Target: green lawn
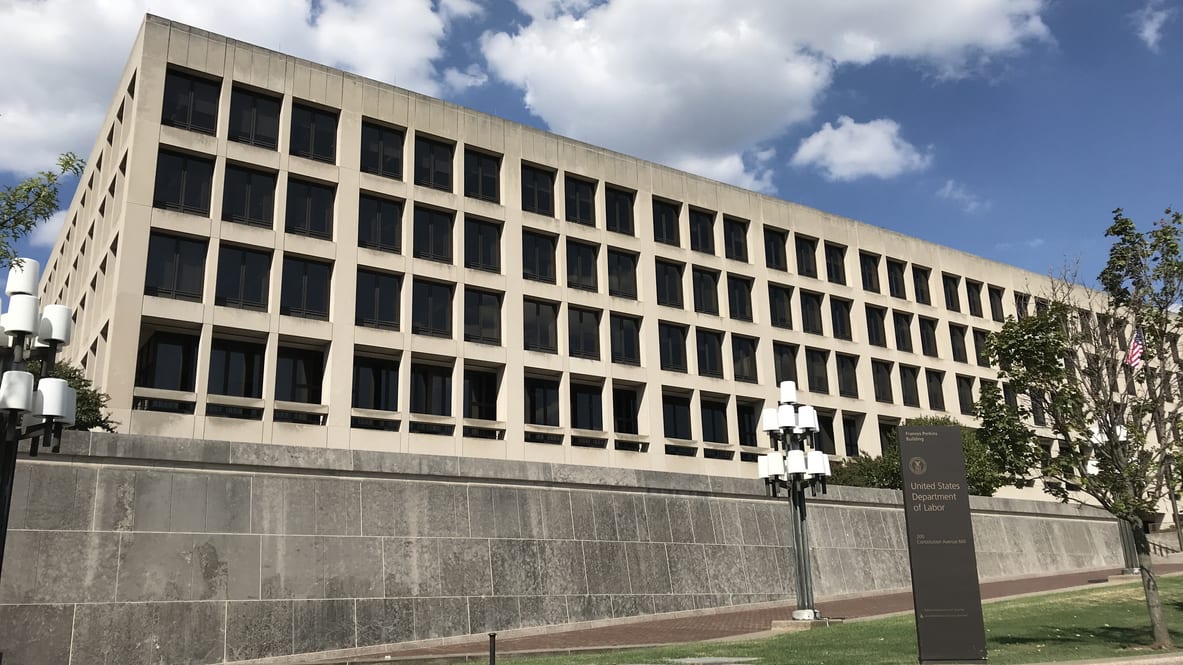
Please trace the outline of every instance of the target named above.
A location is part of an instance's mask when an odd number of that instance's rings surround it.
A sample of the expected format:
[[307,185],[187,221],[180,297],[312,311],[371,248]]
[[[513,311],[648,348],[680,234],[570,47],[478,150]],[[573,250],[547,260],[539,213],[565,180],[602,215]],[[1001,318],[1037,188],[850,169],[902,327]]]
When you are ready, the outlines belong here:
[[[1134,583],[985,604],[984,611],[990,665],[1136,656],[1155,653],[1146,647],[1151,641],[1146,611],[1140,584]],[[644,663],[662,663],[665,659],[698,656],[758,657],[760,665],[838,665],[913,664],[917,662],[914,619],[911,615],[849,623],[756,641],[724,643],[702,643],[665,648],[628,650],[597,654],[520,658],[504,655],[498,660],[523,665],[610,665]],[[1160,589],[1175,643],[1183,648],[1183,577],[1160,578]]]

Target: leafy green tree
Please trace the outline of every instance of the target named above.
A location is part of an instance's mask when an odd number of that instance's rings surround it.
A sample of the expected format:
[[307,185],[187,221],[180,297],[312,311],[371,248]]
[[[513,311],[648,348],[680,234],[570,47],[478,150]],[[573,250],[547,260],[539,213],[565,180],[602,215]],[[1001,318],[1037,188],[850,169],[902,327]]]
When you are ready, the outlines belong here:
[[20,182],[13,186],[0,190],[0,265],[9,266],[16,257],[16,242],[34,230],[39,223],[50,218],[59,208],[59,190],[64,178],[81,175],[85,163],[73,153],[65,153],[59,157],[56,170],[43,171]]
[[[64,379],[77,392],[76,416],[75,423],[70,429],[88,431],[97,429],[113,433],[119,422],[112,421],[106,407],[110,399],[108,394],[96,390],[81,368],[64,362],[55,362],[49,376]],[[32,360],[26,369],[36,375],[40,373],[40,363]]]
[[[1000,368],[1000,378],[1030,397],[1030,404],[1011,409],[1000,404],[997,393],[982,395],[978,405],[983,440],[1008,448],[1006,470],[1010,480],[1021,482],[1028,476],[1043,477],[1045,490],[1063,501],[1094,502],[1132,527],[1156,649],[1171,647],[1143,523],[1153,520],[1167,490],[1163,472],[1166,455],[1179,456],[1181,415],[1179,342],[1183,332],[1183,319],[1177,311],[1183,300],[1183,216],[1171,210],[1149,230],[1142,231],[1118,208],[1105,235],[1113,240],[1097,289],[1084,288],[1075,269],[1051,280],[1035,315],[1008,319],[1001,330],[989,339],[987,352]],[[1143,351],[1140,365],[1128,363],[1125,349],[1136,333],[1141,335]],[[1028,418],[1036,410],[1046,418],[1047,428],[1037,429]],[[1059,453],[1049,459],[1044,450],[1054,441]]]
[[[972,428],[965,427],[949,416],[927,416],[909,420],[904,424],[926,426],[952,426],[961,427],[969,493],[977,495],[990,496],[1006,482],[1007,477],[1001,472],[998,459],[987,446],[981,442]],[[881,456],[872,457],[863,453],[846,461],[835,469],[830,481],[834,484],[887,489],[902,489],[902,483],[898,445],[893,431],[885,443]]]

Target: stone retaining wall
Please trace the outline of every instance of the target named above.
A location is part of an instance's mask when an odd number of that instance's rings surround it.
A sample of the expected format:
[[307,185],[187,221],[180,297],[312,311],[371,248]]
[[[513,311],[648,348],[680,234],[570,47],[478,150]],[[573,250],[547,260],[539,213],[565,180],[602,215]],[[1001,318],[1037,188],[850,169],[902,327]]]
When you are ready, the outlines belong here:
[[[788,599],[794,589],[786,504],[764,496],[760,481],[546,464],[79,433],[64,440],[63,454],[20,463],[0,595],[0,648],[6,664],[211,663],[509,629]],[[1116,523],[1100,510],[1054,503],[973,498],[979,572],[984,579],[1121,566]],[[810,505],[816,595],[822,597],[908,587],[909,578],[901,496],[896,492],[839,487]]]

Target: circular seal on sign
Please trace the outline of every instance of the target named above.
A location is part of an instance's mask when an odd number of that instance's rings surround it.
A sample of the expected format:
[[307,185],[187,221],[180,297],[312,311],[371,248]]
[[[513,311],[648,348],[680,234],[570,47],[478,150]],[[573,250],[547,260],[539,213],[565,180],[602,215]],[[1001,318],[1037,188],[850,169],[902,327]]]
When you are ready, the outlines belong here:
[[913,457],[908,462],[910,471],[917,476],[921,476],[925,474],[927,470],[927,463],[922,457]]

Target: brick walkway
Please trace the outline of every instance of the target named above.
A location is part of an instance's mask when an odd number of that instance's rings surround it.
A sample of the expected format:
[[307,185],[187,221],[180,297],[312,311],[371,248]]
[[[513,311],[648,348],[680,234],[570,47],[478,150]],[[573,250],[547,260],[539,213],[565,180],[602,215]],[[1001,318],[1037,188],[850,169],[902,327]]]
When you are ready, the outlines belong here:
[[[594,628],[564,630],[560,628],[546,634],[497,639],[498,655],[518,652],[558,652],[693,642],[738,636],[768,631],[773,620],[791,619],[792,606],[765,609],[738,609],[711,614],[676,618],[656,618]],[[987,583],[981,585],[982,599],[988,599],[1083,586],[1121,573],[1118,568]],[[470,654],[483,663],[487,656],[487,637],[481,636],[465,642],[431,647],[408,645],[401,649],[397,644],[381,654],[342,660],[309,660],[308,663],[362,663],[421,658],[427,659],[452,657],[458,660]],[[816,605],[824,617],[852,619],[912,610],[912,596],[908,592],[820,602]],[[1156,564],[1155,569],[1158,574],[1183,572],[1183,564]]]

